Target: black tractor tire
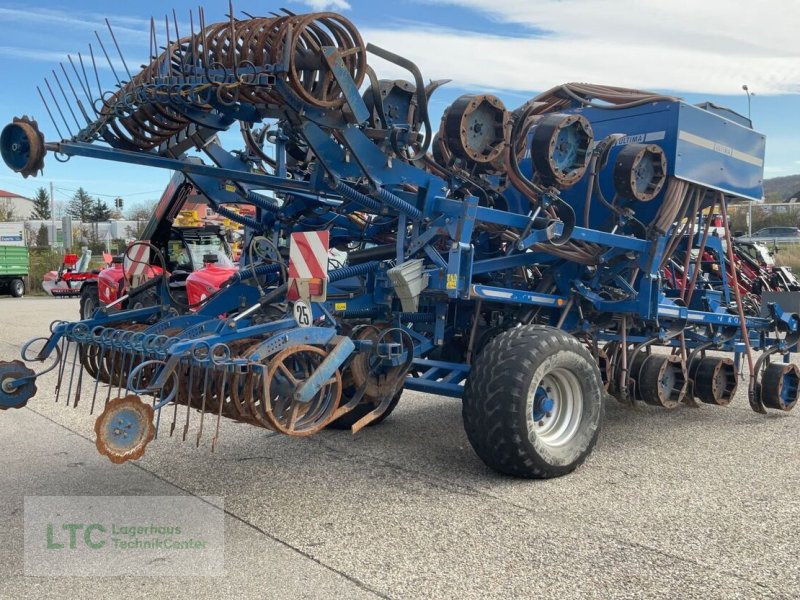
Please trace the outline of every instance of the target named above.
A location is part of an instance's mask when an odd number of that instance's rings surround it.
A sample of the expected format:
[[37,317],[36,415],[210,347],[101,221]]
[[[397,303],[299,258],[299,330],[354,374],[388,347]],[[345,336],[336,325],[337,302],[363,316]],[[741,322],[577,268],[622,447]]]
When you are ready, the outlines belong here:
[[[378,406],[377,404],[370,402],[365,402],[358,405],[352,410],[341,417],[328,424],[327,428],[338,430],[349,430],[358,421]],[[384,413],[374,421],[370,423],[366,427],[373,427],[383,422],[393,411],[396,407],[403,392],[402,388],[395,395]],[[343,398],[342,403],[347,402]]]
[[[155,289],[151,288],[136,294],[128,299],[128,309],[135,310],[161,305],[161,298],[158,291]],[[158,319],[158,314],[154,314],[142,322],[149,324],[154,324]]]
[[14,278],[16,279],[11,280],[9,284],[10,295],[16,298],[20,298],[24,296],[26,289],[25,284],[23,279],[19,278]]
[[576,338],[557,329],[539,325],[528,325],[512,329],[495,337],[477,358],[467,378],[463,399],[462,415],[467,436],[474,450],[487,466],[503,474],[525,478],[551,478],[569,474],[585,461],[596,443],[603,419],[605,394],[599,369],[590,352]]
[[80,302],[80,316],[81,320],[91,319],[96,309],[100,306],[98,286],[93,284],[90,285],[84,284],[81,289]]
[[136,310],[149,307],[156,306],[161,304],[161,299],[159,294],[156,290],[151,288],[136,294],[128,299],[128,305],[131,310]]

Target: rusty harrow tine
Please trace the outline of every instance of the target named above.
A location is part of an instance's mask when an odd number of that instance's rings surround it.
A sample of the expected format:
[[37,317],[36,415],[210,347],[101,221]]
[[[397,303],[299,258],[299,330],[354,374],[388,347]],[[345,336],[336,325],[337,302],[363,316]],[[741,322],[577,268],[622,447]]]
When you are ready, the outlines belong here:
[[189,380],[187,398],[187,403],[186,418],[182,436],[182,441],[186,441],[190,422],[192,398],[194,385],[194,379],[195,361],[192,357],[190,360]]
[[[75,74],[79,84],[88,101],[91,107],[92,99],[90,93],[84,84],[84,81],[81,77],[73,60],[71,55],[66,56]],[[84,75],[85,77],[85,70]]]
[[98,32],[94,31],[95,36],[110,68],[114,77],[117,82],[118,86],[122,87],[122,83],[119,78],[111,60],[101,39]]
[[119,355],[120,353],[120,360],[119,375],[117,379],[117,396],[121,398],[122,392],[122,382],[125,375],[125,370],[126,360],[128,353],[124,351],[124,348],[120,348]]
[[204,418],[207,401],[209,378],[209,371],[213,368],[213,364],[210,364],[205,370],[202,398],[202,403],[200,413],[200,419],[199,428],[196,439],[196,447],[199,447],[201,438],[203,432]]
[[[158,439],[158,437],[160,426],[162,407],[158,407],[156,410],[155,436],[155,439]],[[158,403],[160,395],[160,390],[153,391],[153,404],[154,406]]]
[[212,439],[211,450],[212,454],[214,452],[219,439],[219,435],[221,418],[225,402],[228,371],[228,366],[225,365],[222,376],[222,381],[219,394],[219,407],[217,417],[215,434]]
[[[88,96],[90,104],[95,113],[99,115],[100,113],[95,105],[95,101],[91,97],[91,86],[83,59],[82,55],[79,51],[78,56],[79,62],[81,66],[81,70],[85,81],[88,92]],[[99,90],[100,95],[103,90]]]
[[[189,12],[190,36],[190,47],[193,49],[197,47],[197,40],[195,32],[194,25],[193,11],[191,8]],[[193,64],[191,66],[197,66],[197,58],[194,54],[194,50],[192,52],[193,56],[192,57]],[[184,63],[184,73],[185,71],[185,65]]]
[[126,71],[128,76],[129,82],[132,78],[132,76],[121,50],[114,33],[112,27],[108,18],[105,18],[105,22],[107,26],[110,35],[116,48],[117,52]]
[[90,56],[98,88],[98,98],[103,104],[105,101],[103,98],[103,90],[100,81],[99,77],[99,73],[97,69],[97,65],[93,50],[92,44],[88,44]]
[[62,341],[62,358],[61,363],[59,366],[59,370],[56,384],[55,395],[55,402],[58,403],[67,358],[68,354],[70,341],[65,337]]
[[[178,407],[178,399],[180,395],[181,388],[183,384],[180,377],[177,384],[178,385],[178,389],[174,399],[172,400],[174,406],[172,422],[170,428],[170,437],[172,437],[174,433],[176,427]],[[183,365],[183,361],[181,361],[181,365]]]
[[46,101],[43,95],[39,86],[36,86],[37,91],[40,98],[45,108],[56,131],[59,137],[63,139],[63,135],[60,130]]
[[[129,375],[132,371],[136,362],[136,358],[137,354],[135,350],[131,344],[130,353],[130,362],[127,373]],[[124,378],[124,387],[126,396],[130,392],[129,379],[126,375]]]
[[117,388],[117,397],[122,396],[122,376],[123,370],[125,366],[125,354],[122,350],[122,348],[117,349],[117,354],[119,358],[117,368],[116,386]]
[[63,64],[64,63],[58,63],[64,75],[65,79],[75,98],[77,107],[86,121],[86,125],[91,125],[91,120],[82,103],[73,85]]
[[[73,401],[73,408],[77,408],[80,399],[80,395],[82,387],[82,382],[84,371],[85,369],[81,363],[79,370],[78,378],[76,386],[76,390],[75,395]],[[82,344],[78,344],[76,347],[77,350],[80,350]]]
[[56,83],[62,94],[64,98],[65,104],[69,112],[75,121],[78,130],[80,131],[81,127],[80,123],[72,108],[71,104],[65,91],[54,69],[50,71],[53,75]]
[[62,110],[50,85],[49,81],[45,77],[44,82],[52,98],[57,110],[61,117],[70,136],[74,135],[71,130],[71,128]]
[[112,344],[110,350],[111,351],[109,369],[108,367],[109,379],[107,393],[105,404],[107,405],[111,398],[112,390],[114,386],[114,374],[116,363],[116,356],[117,354],[114,349]]
[[171,47],[170,30],[169,16],[165,14],[166,47],[165,45],[166,52],[164,53],[165,61],[169,60],[168,65],[169,72],[168,73],[169,77],[173,77],[173,68],[171,59],[167,58],[167,54],[169,53]]
[[[146,361],[146,358],[143,340],[143,335],[140,339],[141,347],[141,351],[137,353],[136,348],[136,342],[132,341],[131,345],[132,353],[131,365],[129,370],[129,374],[133,370],[136,356],[140,356],[142,362]],[[125,384],[126,395],[130,392],[130,388],[129,379],[130,378],[126,377]]]
[[155,28],[154,17],[151,17],[150,22],[150,40],[149,38],[150,46],[150,60],[152,61],[156,59],[158,55],[158,49],[157,42],[155,38]]
[[97,333],[93,333],[93,338],[96,340],[99,350],[100,348],[97,365],[97,372],[93,394],[92,402],[90,410],[90,414],[92,414],[96,403],[96,399],[98,392],[100,379],[105,367],[105,359],[107,347],[103,342],[104,329]]
[[73,359],[71,372],[69,382],[67,394],[66,393],[67,400],[66,406],[69,407],[69,403],[71,394],[74,375],[77,361],[78,363],[77,357],[80,344],[76,342],[75,345],[75,350],[73,354]]
[[90,408],[90,415],[93,414],[94,409],[99,386],[100,376],[105,352],[105,348],[102,344],[98,344],[98,348],[100,349],[98,360],[98,365],[97,372],[95,377],[95,381],[91,405]]
[[185,67],[184,52],[180,42],[181,38],[178,26],[177,15],[176,11],[173,7],[172,13],[175,32],[176,38],[176,50],[179,55],[181,67],[180,72],[180,76],[182,77],[185,71]]
[[[177,402],[173,399],[173,417],[172,422],[170,426],[170,437],[172,437],[174,433],[174,431],[176,427],[176,422],[177,418],[178,406]],[[182,384],[178,384],[180,388],[180,386]]]

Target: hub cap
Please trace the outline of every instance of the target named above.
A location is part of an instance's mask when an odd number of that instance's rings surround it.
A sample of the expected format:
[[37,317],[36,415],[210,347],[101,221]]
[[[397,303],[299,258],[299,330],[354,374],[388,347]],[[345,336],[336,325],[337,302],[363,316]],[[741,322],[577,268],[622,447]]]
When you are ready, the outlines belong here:
[[558,367],[543,377],[540,382],[534,384],[531,389],[532,399],[532,408],[533,430],[538,440],[549,446],[556,447],[566,444],[574,437],[579,428],[583,410],[582,391],[580,384],[576,376],[568,370]]

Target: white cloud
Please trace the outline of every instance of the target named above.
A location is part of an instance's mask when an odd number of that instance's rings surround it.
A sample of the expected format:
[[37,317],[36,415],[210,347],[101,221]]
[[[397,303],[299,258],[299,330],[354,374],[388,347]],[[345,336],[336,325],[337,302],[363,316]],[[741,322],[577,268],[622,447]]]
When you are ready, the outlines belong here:
[[[783,0],[763,0],[756,5],[724,0],[707,0],[701,4],[691,0],[621,2],[613,0],[427,0],[432,2],[479,10],[495,21],[496,35],[403,24],[399,27],[361,29],[365,39],[403,54],[418,63],[426,77],[450,77],[463,86],[524,91],[542,90],[567,81],[583,81],[643,88],[719,94],[740,94],[744,82],[757,94],[800,93],[800,46],[796,42],[796,25],[800,20],[800,4]],[[504,22],[546,31],[541,33],[502,35]],[[374,62],[382,74],[384,65]],[[390,68],[393,77],[400,73]]]
[[[62,63],[67,70],[71,79],[75,75],[67,59],[68,54],[72,56],[75,65],[80,69],[77,52],[44,50],[33,48],[25,48],[13,46],[0,46],[0,56],[39,61],[50,63],[51,67],[55,69],[60,79],[62,72],[58,67],[58,63]],[[96,51],[95,57],[98,71],[110,70],[110,67],[103,54]],[[118,75],[122,76],[124,72],[124,65],[118,58],[112,58],[111,62]],[[88,57],[88,52],[84,51],[82,54],[89,77],[93,76],[91,61]],[[135,73],[134,66],[143,62],[126,58],[128,66]],[[42,77],[51,78],[50,70],[42,72]]]
[[23,48],[11,46],[0,46],[0,55],[17,58],[56,63],[65,60],[66,53],[62,52],[35,49],[33,48]]
[[307,5],[315,11],[338,10],[351,10],[351,5],[345,0],[300,0],[302,3]]
[[[0,7],[0,18],[6,24],[11,23],[36,25],[40,27],[46,25],[56,31],[60,29],[74,29],[95,30],[108,33],[104,18],[108,18],[116,35],[128,39],[145,40],[146,43],[149,27],[149,20],[121,15],[101,15],[94,13],[84,13],[73,11],[68,12],[59,10],[40,8],[30,8],[20,9]],[[163,30],[158,33],[164,36]]]

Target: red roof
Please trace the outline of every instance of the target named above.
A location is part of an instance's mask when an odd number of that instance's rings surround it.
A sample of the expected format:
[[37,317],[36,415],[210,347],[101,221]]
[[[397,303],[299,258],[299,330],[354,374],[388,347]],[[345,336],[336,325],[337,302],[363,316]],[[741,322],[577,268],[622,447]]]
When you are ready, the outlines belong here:
[[29,199],[23,196],[0,189],[0,198],[20,198],[24,199],[29,200]]

